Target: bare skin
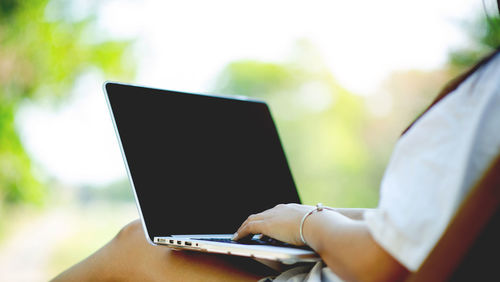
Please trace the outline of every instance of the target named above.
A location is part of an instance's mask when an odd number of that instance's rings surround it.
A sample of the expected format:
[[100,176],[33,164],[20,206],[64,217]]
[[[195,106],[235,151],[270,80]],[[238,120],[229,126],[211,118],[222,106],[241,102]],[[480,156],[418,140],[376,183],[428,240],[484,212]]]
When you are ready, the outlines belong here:
[[368,210],[370,210],[371,209],[361,208],[334,208],[337,212],[351,219],[356,220],[362,220],[363,218],[363,214]]
[[173,251],[166,247],[150,245],[146,240],[140,221],[136,220],[124,227],[115,238],[89,257],[57,276],[51,281],[255,281],[263,277],[276,274],[274,271],[250,259],[231,256],[227,256],[194,252],[187,252]]

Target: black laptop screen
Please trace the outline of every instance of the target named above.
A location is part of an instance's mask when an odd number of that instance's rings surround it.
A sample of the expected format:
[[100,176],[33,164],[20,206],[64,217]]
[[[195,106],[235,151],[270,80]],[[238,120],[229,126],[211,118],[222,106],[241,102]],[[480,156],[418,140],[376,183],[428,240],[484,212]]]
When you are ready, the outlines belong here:
[[280,203],[300,202],[274,123],[266,103],[192,94],[107,83],[106,88],[110,104],[145,223],[150,237],[180,234],[222,234],[235,232],[248,215],[270,208]]

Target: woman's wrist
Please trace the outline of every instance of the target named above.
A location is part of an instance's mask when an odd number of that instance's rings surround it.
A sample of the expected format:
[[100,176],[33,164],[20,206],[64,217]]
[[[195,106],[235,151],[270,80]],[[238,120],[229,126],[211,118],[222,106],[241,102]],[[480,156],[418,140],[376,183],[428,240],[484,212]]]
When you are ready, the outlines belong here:
[[325,211],[326,210],[335,211],[334,209],[329,207],[325,207],[320,203],[318,203],[315,208],[312,209],[303,216],[300,223],[299,228],[299,234],[301,242],[305,245],[309,245],[308,244],[304,237],[303,230],[303,226],[307,218],[314,213],[319,212]]
[[335,211],[329,210],[325,210],[321,212],[315,212],[309,215],[302,226],[303,230],[303,236],[308,246],[314,249],[320,256],[324,249],[324,247],[328,241],[332,240],[331,236],[329,236],[330,232],[329,228],[338,228],[347,223],[347,222],[352,220]]

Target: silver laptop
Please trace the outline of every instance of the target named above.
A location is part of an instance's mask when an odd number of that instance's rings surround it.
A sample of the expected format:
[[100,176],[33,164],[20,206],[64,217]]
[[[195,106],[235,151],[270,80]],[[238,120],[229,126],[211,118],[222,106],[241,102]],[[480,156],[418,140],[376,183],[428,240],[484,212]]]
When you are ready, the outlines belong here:
[[243,98],[232,98],[163,90],[118,83],[105,82],[104,90],[142,222],[147,239],[151,244],[165,245],[173,248],[234,255],[291,263],[320,260],[317,254],[310,249],[297,247],[257,235],[242,242],[231,241],[232,235],[249,215],[269,209],[280,203],[301,203],[269,109],[264,102]]

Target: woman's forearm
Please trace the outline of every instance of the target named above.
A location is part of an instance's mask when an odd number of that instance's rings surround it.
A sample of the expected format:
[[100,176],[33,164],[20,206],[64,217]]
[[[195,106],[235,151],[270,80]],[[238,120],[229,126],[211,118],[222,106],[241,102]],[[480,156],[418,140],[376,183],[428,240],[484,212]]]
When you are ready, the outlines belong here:
[[373,209],[365,208],[334,208],[334,210],[347,217],[354,220],[362,220],[365,212]]
[[322,258],[327,265],[337,274],[347,280],[364,281],[387,281],[400,280],[409,272],[386,252],[374,241],[363,220],[355,220],[338,213],[324,210],[326,211],[314,213],[307,218],[303,225],[304,236],[307,242]]
[[[372,239],[364,220],[360,220],[365,210],[361,209],[350,210],[345,208],[340,211],[323,210],[307,215],[314,207],[295,204],[282,204],[257,214],[250,215],[243,223],[232,238],[237,240],[252,234],[262,234],[292,244],[299,245],[303,244],[300,233],[302,219],[306,216],[302,229],[305,240],[322,258],[333,271],[346,280],[365,281],[389,281],[397,279],[409,272],[387,253]],[[351,218],[340,213],[344,212],[356,219]]]

